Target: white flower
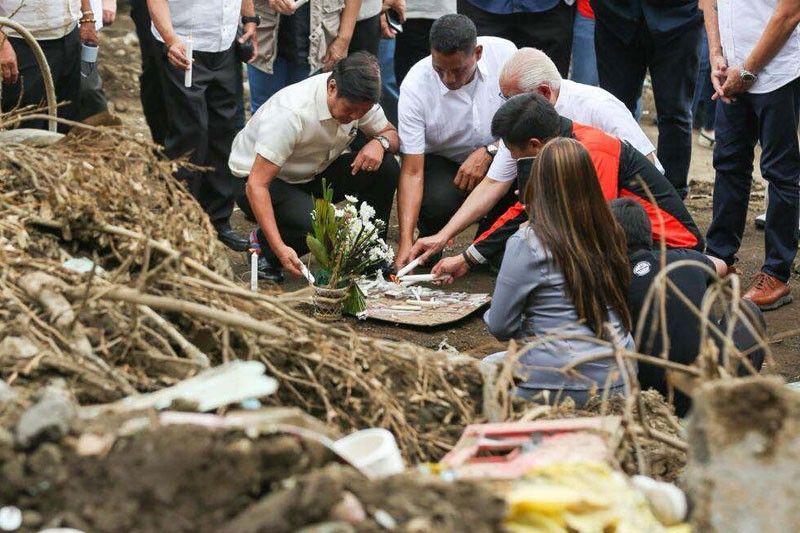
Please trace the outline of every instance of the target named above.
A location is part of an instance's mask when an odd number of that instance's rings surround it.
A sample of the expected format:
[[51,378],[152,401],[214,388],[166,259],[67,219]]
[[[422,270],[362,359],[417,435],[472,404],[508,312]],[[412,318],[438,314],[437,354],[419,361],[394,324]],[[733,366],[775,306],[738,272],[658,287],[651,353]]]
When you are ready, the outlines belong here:
[[338,208],[334,208],[335,217],[337,218],[341,218],[344,217],[345,213],[345,210],[343,209]]
[[345,200],[350,203],[355,204],[358,202],[358,198],[350,195],[345,195]]
[[377,214],[374,208],[365,202],[362,202],[360,208],[360,215],[361,219],[365,222],[373,218]]

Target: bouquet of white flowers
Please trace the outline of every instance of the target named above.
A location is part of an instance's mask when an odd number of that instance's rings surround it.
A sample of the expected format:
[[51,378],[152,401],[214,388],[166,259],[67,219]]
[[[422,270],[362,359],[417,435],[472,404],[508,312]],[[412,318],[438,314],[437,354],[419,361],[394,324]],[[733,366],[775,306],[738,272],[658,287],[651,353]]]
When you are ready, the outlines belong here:
[[392,249],[379,235],[385,227],[385,222],[375,218],[375,209],[363,201],[359,208],[357,198],[346,195],[343,207],[339,208],[333,204],[333,189],[323,180],[322,188],[323,192],[322,198],[315,198],[314,209],[311,213],[312,231],[306,238],[307,245],[317,263],[315,277],[317,286],[333,289],[349,288],[349,293],[344,305],[344,311],[353,314],[362,313],[366,307],[363,295],[354,280],[366,272],[391,261],[395,255]]

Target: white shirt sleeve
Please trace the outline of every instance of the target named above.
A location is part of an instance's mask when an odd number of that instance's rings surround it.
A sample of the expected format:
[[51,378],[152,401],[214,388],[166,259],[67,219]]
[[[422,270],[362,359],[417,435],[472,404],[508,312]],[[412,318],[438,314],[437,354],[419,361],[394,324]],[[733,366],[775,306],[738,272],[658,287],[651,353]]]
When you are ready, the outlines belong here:
[[[398,129],[400,140],[400,147],[401,153],[411,155],[424,155],[426,150],[425,133],[426,126],[423,101],[414,93],[406,88],[405,92],[401,89],[398,105]],[[404,80],[404,87],[408,84]]]
[[507,182],[512,180],[516,177],[517,171],[516,161],[512,156],[509,150],[501,140],[499,144],[498,151],[487,173],[487,177],[499,182]]
[[635,148],[645,156],[655,151],[655,147],[625,105],[615,97],[607,98],[603,106],[597,106],[594,120],[592,125],[609,134],[629,142]]
[[287,108],[277,107],[269,112],[259,126],[257,140],[255,144],[255,152],[277,166],[282,167],[293,152],[303,130],[302,122],[298,114]]
[[389,124],[389,122],[385,115],[385,113],[380,105],[376,104],[358,121],[358,128],[362,131],[369,137],[373,137],[386,128]]

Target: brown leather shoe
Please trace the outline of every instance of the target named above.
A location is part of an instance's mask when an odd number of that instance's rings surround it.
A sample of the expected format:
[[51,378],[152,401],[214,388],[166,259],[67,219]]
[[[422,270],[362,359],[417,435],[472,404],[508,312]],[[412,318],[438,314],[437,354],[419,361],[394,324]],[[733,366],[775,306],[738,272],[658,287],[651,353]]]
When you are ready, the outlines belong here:
[[791,290],[788,284],[783,282],[772,276],[763,272],[758,272],[749,288],[743,297],[750,300],[757,305],[760,309],[765,311],[776,309],[793,301],[792,300]]

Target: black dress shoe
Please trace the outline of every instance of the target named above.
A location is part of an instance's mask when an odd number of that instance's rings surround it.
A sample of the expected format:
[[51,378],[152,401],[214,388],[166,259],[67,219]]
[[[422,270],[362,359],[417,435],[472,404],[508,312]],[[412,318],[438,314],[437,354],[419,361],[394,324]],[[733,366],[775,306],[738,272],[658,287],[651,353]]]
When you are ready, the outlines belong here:
[[232,250],[242,252],[247,251],[249,246],[249,240],[245,237],[236,232],[230,227],[220,226],[222,227],[217,227],[218,237],[223,244]]
[[[258,264],[257,271],[259,280],[272,282],[278,284],[284,282],[284,276],[282,266],[279,264],[273,264],[267,257],[260,255],[258,259]],[[251,254],[246,254],[247,265],[250,265],[251,258]]]

